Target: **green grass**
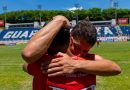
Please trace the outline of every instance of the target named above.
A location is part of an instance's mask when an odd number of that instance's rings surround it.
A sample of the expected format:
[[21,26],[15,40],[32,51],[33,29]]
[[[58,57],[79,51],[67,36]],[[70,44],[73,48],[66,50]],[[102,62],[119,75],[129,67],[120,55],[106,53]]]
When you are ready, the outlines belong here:
[[[100,55],[104,57],[105,58],[110,59],[119,64],[122,70],[122,73],[119,75],[115,76],[111,76],[107,77],[97,76],[97,85],[96,90],[130,90],[130,54],[130,42],[116,42],[112,43],[108,42],[110,43],[101,43],[101,47],[96,47],[96,44],[94,47],[91,51],[92,52]],[[24,72],[22,70],[22,65],[24,62],[21,57],[20,54],[21,51],[24,46],[25,45],[18,45],[16,46],[0,46],[0,90],[31,90],[31,85],[32,77]]]
[[113,42],[115,43],[111,42],[113,43],[107,42],[109,43],[101,43],[101,47],[96,47],[96,46],[90,51],[92,52],[100,55],[108,59],[110,59],[117,63],[118,64],[119,64],[122,70],[122,73],[119,75],[115,76],[111,76],[107,77],[97,76],[97,85],[96,90],[130,90],[130,83],[129,85],[130,81],[130,42]]
[[20,55],[21,50],[23,47],[23,45],[19,45],[17,46],[0,46],[0,90],[31,90],[31,76],[30,76],[24,72],[23,72],[22,68],[22,64],[24,63]]

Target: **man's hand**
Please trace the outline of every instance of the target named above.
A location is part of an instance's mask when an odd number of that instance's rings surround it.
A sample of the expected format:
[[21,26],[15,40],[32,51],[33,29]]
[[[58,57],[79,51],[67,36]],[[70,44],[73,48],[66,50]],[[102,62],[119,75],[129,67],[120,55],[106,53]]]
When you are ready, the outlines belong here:
[[63,25],[64,28],[69,28],[70,27],[70,23],[68,19],[65,17],[61,15],[58,15],[52,18],[54,19],[52,20],[56,21],[60,20],[61,21],[62,20],[64,22]]
[[48,76],[52,77],[53,76],[64,75],[74,73],[76,68],[75,66],[77,62],[76,60],[72,60],[71,57],[66,54],[60,52],[57,54],[58,58],[52,59],[51,63],[49,64],[47,74],[48,72]]

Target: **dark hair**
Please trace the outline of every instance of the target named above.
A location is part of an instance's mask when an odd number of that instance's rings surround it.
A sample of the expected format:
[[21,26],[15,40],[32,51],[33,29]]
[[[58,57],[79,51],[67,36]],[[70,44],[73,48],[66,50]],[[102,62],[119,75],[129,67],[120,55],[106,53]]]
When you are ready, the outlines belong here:
[[[63,48],[64,46],[66,50],[67,50],[67,49],[69,45],[70,34],[68,29],[62,28],[61,28],[53,40],[48,50],[48,54],[53,55],[60,51],[61,53]],[[51,49],[51,48],[55,49],[53,52]],[[58,45],[58,49],[57,47]],[[67,47],[65,47],[65,46],[66,46]]]
[[91,23],[90,22],[90,21],[84,19],[84,20],[79,21],[76,26],[72,29],[71,34],[72,37],[77,40],[83,40],[87,43],[92,46],[96,43],[97,37],[97,32],[95,26]]

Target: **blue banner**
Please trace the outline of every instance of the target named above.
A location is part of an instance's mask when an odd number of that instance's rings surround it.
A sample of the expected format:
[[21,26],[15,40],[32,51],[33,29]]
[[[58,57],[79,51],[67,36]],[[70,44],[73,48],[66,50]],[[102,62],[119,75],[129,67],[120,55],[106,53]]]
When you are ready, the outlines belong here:
[[4,30],[1,32],[0,33],[0,39],[1,41],[8,40],[28,40],[40,29],[36,28],[16,28],[14,29],[10,29]]

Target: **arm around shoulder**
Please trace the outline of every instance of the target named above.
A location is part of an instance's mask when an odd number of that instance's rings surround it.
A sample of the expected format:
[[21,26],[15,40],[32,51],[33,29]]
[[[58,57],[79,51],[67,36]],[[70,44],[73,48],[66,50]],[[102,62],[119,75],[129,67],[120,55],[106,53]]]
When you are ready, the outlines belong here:
[[77,72],[78,71],[85,72],[85,73],[98,75],[103,76],[110,76],[117,75],[121,73],[121,69],[119,65],[112,61],[107,59],[105,59],[102,57],[98,55],[95,55],[95,60],[94,61],[92,60],[84,60],[76,61],[79,63],[75,64]]
[[100,62],[102,67],[102,69],[104,72],[104,74],[102,74],[108,76],[106,75],[110,76],[113,75],[117,75],[121,73],[121,69],[119,65],[113,61],[108,59],[106,59],[98,55],[95,55],[95,61]]

